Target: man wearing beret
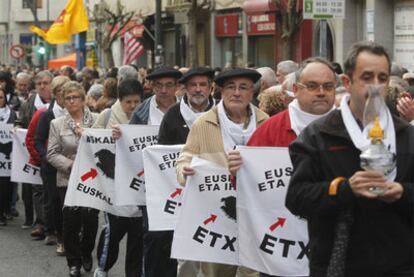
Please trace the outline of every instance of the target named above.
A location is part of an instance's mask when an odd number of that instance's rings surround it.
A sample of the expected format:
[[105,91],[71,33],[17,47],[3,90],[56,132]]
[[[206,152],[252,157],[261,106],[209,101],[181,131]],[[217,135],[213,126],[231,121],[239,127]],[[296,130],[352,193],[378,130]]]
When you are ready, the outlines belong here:
[[[131,117],[130,124],[156,125],[160,125],[165,113],[177,102],[175,94],[178,88],[178,79],[182,76],[181,72],[175,69],[167,67],[162,67],[157,69],[146,77],[150,81],[153,92],[154,95],[148,98],[140,105],[136,109]],[[168,276],[170,275],[158,274],[171,267],[170,263],[171,261],[176,272],[176,262],[169,259],[169,254],[166,259],[163,250],[160,245],[164,246],[162,240],[160,241],[157,235],[158,232],[148,232],[148,219],[146,207],[142,205],[143,216],[144,238],[144,271],[146,277],[151,277]],[[160,259],[166,263],[160,266]],[[119,128],[115,129],[119,132]]]
[[[177,177],[180,184],[185,186],[186,177],[195,174],[194,169],[190,167],[191,161],[195,154],[201,158],[215,162],[225,168],[228,168],[227,153],[237,145],[245,145],[257,127],[269,117],[266,114],[255,107],[250,103],[254,94],[253,85],[261,76],[256,70],[248,69],[234,69],[220,73],[215,79],[216,84],[221,88],[222,100],[214,107],[197,119],[190,129],[185,146],[177,162]],[[258,276],[258,273],[243,267],[213,263],[201,262],[201,268],[202,272],[205,277],[220,277],[249,276]]]
[[178,88],[178,79],[182,76],[181,72],[173,68],[165,67],[161,67],[150,74],[146,77],[151,83],[154,95],[145,100],[134,112],[130,121],[130,124],[137,124],[160,125],[160,124],[165,113],[169,108],[177,102],[176,99],[175,93]]
[[[158,143],[164,145],[185,144],[190,129],[196,119],[214,106],[215,102],[210,94],[212,86],[212,79],[214,75],[214,70],[208,68],[201,67],[191,69],[184,74],[179,80],[179,84],[183,84],[186,92],[181,101],[168,110],[163,119],[160,126]],[[186,276],[197,276],[199,269],[199,262],[187,261],[180,261],[177,275],[177,265],[176,260],[170,259],[170,252],[173,236],[173,231],[168,231],[152,232],[158,234],[159,247],[166,250],[162,258],[167,259],[163,262],[160,258],[158,261],[166,266],[158,268],[163,271],[157,276],[171,276],[175,277]]]

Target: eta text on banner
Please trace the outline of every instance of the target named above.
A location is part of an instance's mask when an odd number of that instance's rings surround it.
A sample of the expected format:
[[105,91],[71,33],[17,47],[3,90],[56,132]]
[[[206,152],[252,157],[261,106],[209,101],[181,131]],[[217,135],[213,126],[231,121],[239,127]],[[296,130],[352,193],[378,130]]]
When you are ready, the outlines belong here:
[[158,140],[158,134],[159,126],[147,125],[120,125],[122,135],[116,142],[116,159],[115,182],[120,185],[119,189],[116,192],[114,203],[117,205],[145,205],[145,176],[142,155],[143,148],[156,144]]
[[183,190],[184,188],[179,185],[177,180],[175,163],[184,145],[155,145],[144,148],[143,155],[146,189],[146,200],[149,225],[149,230],[159,231],[164,230],[174,230],[181,205]]
[[183,203],[174,234],[171,256],[178,259],[190,260],[237,265],[238,248],[237,235],[236,210],[236,187],[231,181],[230,174],[226,168],[223,168],[206,160],[194,157],[191,164],[196,174],[187,178],[183,199]]

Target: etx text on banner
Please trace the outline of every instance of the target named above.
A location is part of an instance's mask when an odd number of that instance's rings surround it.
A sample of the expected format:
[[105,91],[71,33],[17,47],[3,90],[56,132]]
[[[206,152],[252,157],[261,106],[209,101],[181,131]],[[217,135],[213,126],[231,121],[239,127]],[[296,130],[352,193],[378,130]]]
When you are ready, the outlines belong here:
[[176,227],[174,234],[171,256],[178,259],[190,260],[237,265],[238,248],[237,235],[236,210],[236,187],[231,181],[230,174],[228,170],[210,162],[196,157],[194,157],[191,164],[196,174],[187,178],[183,199],[183,204]]
[[241,265],[267,274],[279,276],[308,276],[308,257],[309,253],[307,226],[307,222],[291,214],[285,206],[285,198],[291,175],[293,169],[287,148],[271,147],[245,147],[238,147],[243,163],[237,174],[237,206],[239,242],[239,260]]

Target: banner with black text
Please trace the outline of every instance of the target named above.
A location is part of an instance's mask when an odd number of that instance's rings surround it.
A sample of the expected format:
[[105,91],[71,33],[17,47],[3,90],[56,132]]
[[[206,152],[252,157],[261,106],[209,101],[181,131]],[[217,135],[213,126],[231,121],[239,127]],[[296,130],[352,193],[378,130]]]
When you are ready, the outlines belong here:
[[13,140],[12,133],[13,128],[13,124],[10,124],[0,123],[0,176],[3,177],[7,177],[11,175],[12,160],[11,157]]
[[80,140],[77,153],[71,173],[65,199],[65,206],[76,206],[89,207],[108,212],[120,216],[132,216],[136,214],[138,210],[136,206],[129,207],[127,206],[119,207],[114,205],[114,195],[118,187],[114,181],[115,173],[115,141],[112,137],[112,130],[108,129],[91,129],[87,128],[83,130]]
[[176,173],[175,163],[184,145],[155,145],[144,148],[143,155],[146,190],[146,202],[148,215],[149,229],[154,231],[169,230],[174,230],[176,223],[178,214],[182,204],[182,192],[184,188],[178,184]]
[[206,160],[194,157],[190,166],[195,170],[195,175],[188,177],[184,192],[181,210],[174,234],[171,256],[177,259],[189,260],[237,265],[238,248],[237,235],[236,210],[236,187],[231,181],[230,174],[226,168],[223,168]]
[[27,129],[17,128],[13,136],[13,149],[11,155],[12,160],[11,165],[11,181],[14,182],[26,183],[42,185],[42,180],[40,176],[40,168],[29,163],[29,153],[26,147],[25,140],[27,132]]
[[237,209],[239,252],[239,261],[241,265],[267,274],[279,276],[309,276],[308,259],[309,251],[307,227],[307,222],[291,214],[285,206],[285,198],[293,168],[287,148],[277,147],[249,147],[241,146],[236,149],[240,151],[243,163],[237,174]]
[[116,159],[115,182],[121,185],[116,192],[114,203],[117,205],[145,205],[145,179],[142,155],[143,149],[149,146],[157,144],[159,126],[149,125],[120,125],[122,135],[116,142]]

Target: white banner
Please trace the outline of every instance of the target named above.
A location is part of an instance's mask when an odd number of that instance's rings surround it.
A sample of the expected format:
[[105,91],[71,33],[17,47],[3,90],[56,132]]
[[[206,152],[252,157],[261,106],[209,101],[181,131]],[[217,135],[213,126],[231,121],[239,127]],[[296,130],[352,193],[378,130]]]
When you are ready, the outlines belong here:
[[0,176],[2,177],[11,175],[12,159],[11,161],[12,146],[13,142],[12,133],[13,125],[11,124],[0,123]]
[[239,261],[241,265],[267,274],[281,276],[308,276],[308,245],[307,222],[291,214],[285,207],[285,198],[291,174],[293,169],[287,148],[265,147],[238,147],[242,157],[243,163],[237,175],[237,213],[239,240]]
[[174,230],[178,216],[181,207],[183,187],[178,184],[176,173],[175,163],[184,145],[154,145],[144,149],[143,155],[146,189],[146,201],[148,214],[149,230],[153,231],[168,230]]
[[149,125],[121,125],[120,127],[122,135],[116,142],[116,161],[115,182],[121,185],[117,190],[114,201],[115,205],[145,205],[145,184],[144,169],[142,157],[142,152],[144,148],[156,144],[158,140],[158,134],[159,126]]
[[195,175],[188,177],[183,198],[183,204],[176,227],[174,234],[171,256],[178,259],[199,261],[228,264],[234,265],[238,264],[237,258],[238,254],[237,229],[236,216],[236,188],[231,182],[228,170],[220,167],[208,161],[194,157],[191,165],[195,171]]
[[74,163],[71,173],[65,199],[65,206],[78,206],[94,208],[117,215],[125,216],[129,216],[134,213],[137,209],[136,207],[115,207],[113,199],[117,188],[114,182],[115,171],[115,141],[112,137],[112,130],[108,129],[90,129],[86,128],[83,132],[80,141],[77,154]]
[[13,136],[12,164],[11,169],[11,182],[17,182],[35,184],[43,184],[40,176],[40,167],[32,165],[28,163],[29,159],[29,153],[26,147],[25,143],[25,139],[27,131],[28,130],[17,128]]

